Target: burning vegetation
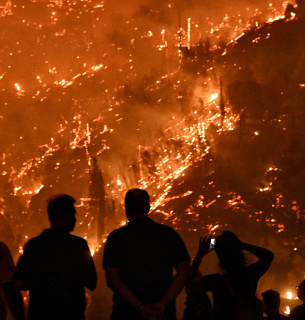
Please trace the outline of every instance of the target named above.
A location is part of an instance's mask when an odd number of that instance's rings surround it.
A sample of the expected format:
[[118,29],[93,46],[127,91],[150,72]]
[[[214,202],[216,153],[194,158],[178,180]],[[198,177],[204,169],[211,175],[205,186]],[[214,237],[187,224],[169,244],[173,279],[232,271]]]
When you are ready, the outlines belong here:
[[[284,290],[294,287],[304,275],[301,266],[305,258],[304,219],[305,165],[304,111],[305,91],[304,19],[297,7],[278,2],[271,4],[261,1],[257,9],[249,0],[232,7],[217,7],[208,1],[204,6],[199,1],[173,2],[156,1],[156,3],[129,1],[121,11],[112,1],[49,0],[1,0],[0,97],[1,101],[0,122],[1,169],[0,174],[0,211],[2,240],[8,243],[16,255],[26,240],[48,226],[45,211],[45,199],[52,194],[66,192],[78,199],[78,222],[76,233],[87,238],[93,253],[100,248],[109,232],[125,222],[122,202],[126,190],[133,187],[146,188],[151,195],[153,218],[177,229],[185,239],[191,254],[195,250],[199,236],[206,233],[215,234],[224,229],[232,230],[245,240],[255,238],[259,244],[271,246],[277,257],[263,287]],[[278,284],[278,278],[287,282]]]

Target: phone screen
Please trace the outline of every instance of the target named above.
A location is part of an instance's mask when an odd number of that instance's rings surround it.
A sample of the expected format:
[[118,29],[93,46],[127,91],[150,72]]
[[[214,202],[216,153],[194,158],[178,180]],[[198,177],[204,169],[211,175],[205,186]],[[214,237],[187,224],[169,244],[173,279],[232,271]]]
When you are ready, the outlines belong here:
[[215,238],[211,238],[209,247],[211,251],[212,250],[215,248]]

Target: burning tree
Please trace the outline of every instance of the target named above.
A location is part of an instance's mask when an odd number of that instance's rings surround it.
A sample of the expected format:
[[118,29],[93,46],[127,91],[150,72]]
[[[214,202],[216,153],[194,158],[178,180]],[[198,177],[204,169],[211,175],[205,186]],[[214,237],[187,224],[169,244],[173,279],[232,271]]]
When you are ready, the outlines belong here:
[[92,157],[92,162],[90,170],[89,192],[90,202],[90,208],[93,216],[97,221],[97,239],[99,243],[102,243],[103,236],[106,234],[106,230],[108,231],[106,227],[106,222],[109,222],[107,218],[108,213],[106,209],[106,199],[105,184],[102,172],[99,168],[96,157]]

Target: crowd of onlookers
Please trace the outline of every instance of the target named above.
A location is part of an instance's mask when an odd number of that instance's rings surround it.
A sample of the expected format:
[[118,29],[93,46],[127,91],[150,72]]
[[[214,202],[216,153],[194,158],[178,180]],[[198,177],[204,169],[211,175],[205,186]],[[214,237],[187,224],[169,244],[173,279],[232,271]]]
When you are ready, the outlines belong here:
[[[183,320],[206,320],[215,319],[219,320],[228,319],[232,319],[256,320],[260,319],[279,320],[289,319],[296,320],[305,319],[305,279],[297,287],[298,298],[304,303],[293,308],[289,316],[280,314],[280,296],[279,292],[272,290],[268,290],[262,293],[262,301],[256,297],[256,291],[257,283],[260,278],[269,268],[273,259],[273,253],[266,249],[241,242],[233,232],[225,231],[222,235],[217,238],[215,248],[216,252],[222,272],[219,274],[213,274],[201,277],[198,268],[203,257],[211,251],[210,246],[211,238],[201,238],[200,241],[198,251],[191,265],[191,275],[186,285],[187,295],[187,300]],[[251,264],[246,264],[243,255],[244,250],[253,253],[259,260]],[[206,292],[213,292],[213,307],[208,296]],[[264,313],[267,317],[262,317]]]
[[[256,293],[258,282],[272,264],[274,256],[270,250],[241,241],[233,232],[225,231],[215,239],[208,237],[201,237],[196,255],[191,261],[185,245],[178,233],[170,227],[157,223],[147,216],[150,210],[149,195],[145,190],[133,189],[127,192],[125,199],[125,207],[128,224],[110,233],[106,242],[103,255],[103,263],[107,284],[113,292],[113,306],[110,320],[176,320],[176,312],[175,299],[185,287],[187,297],[183,320],[262,320],[264,313],[269,320],[305,320],[305,279],[297,287],[298,298],[304,303],[293,308],[288,318],[280,313],[280,293],[271,289],[262,294],[262,300],[257,297]],[[94,263],[86,240],[70,234],[74,229],[76,221],[75,199],[68,195],[62,194],[51,197],[48,202],[47,210],[51,228],[45,230],[38,236],[27,242],[15,268],[11,254],[6,245],[0,242],[0,279],[3,295],[0,296],[0,320],[6,319],[6,304],[15,320],[22,320],[26,319],[22,297],[19,290],[29,291],[29,299],[27,320],[85,320],[86,300],[85,289],[94,290],[97,283],[97,275]],[[198,267],[205,268],[204,257],[214,250],[219,260],[220,272],[202,276]],[[257,257],[257,261],[248,264],[244,256],[245,250]],[[211,300],[208,293],[212,293]]]

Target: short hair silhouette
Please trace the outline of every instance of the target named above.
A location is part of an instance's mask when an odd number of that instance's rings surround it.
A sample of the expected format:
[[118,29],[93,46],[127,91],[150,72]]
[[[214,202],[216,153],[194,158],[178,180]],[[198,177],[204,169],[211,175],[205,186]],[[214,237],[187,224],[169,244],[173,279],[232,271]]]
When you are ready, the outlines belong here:
[[48,215],[50,221],[53,221],[62,217],[67,210],[71,208],[71,207],[76,201],[73,197],[67,194],[56,194],[58,195],[54,195],[48,199],[47,209]]
[[242,249],[241,243],[237,236],[233,232],[229,231],[225,231],[216,239],[215,246],[215,250],[216,254],[219,259],[220,266],[227,271],[233,269],[231,268],[236,268],[245,267],[246,263]]
[[149,195],[146,190],[138,189],[131,189],[126,193],[125,200],[125,209],[127,214],[131,214],[136,213],[134,214],[140,213],[144,213],[148,214],[150,207],[149,203],[150,199]]
[[263,291],[262,295],[264,303],[266,304],[269,309],[278,311],[280,306],[280,293],[276,291],[272,290],[268,290],[264,292]]

